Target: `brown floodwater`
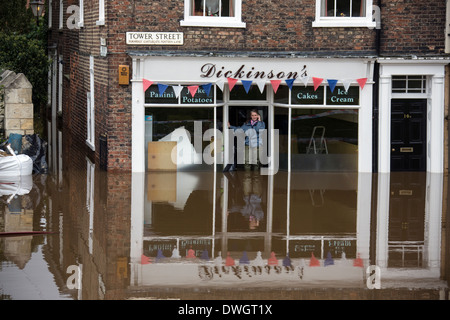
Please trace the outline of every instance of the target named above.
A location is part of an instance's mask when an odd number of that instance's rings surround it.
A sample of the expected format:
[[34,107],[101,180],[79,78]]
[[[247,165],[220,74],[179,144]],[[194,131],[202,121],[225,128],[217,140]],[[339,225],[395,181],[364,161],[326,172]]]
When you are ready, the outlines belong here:
[[[106,299],[267,299],[280,300],[303,299],[413,299],[448,300],[449,254],[444,196],[444,175],[423,172],[382,174],[346,173],[279,172],[273,176],[241,170],[225,174],[221,170],[135,173],[127,174],[102,171],[87,157],[79,155],[72,145],[66,157],[49,152],[49,173],[1,181],[0,201],[0,299],[24,300],[41,299],[97,300]],[[29,234],[37,231],[50,232],[46,234]]]

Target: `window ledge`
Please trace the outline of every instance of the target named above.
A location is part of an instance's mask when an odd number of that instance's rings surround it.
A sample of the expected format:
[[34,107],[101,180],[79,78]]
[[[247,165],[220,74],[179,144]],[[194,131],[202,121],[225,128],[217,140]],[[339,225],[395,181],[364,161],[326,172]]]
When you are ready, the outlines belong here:
[[96,20],[96,25],[101,26],[105,25],[105,20],[98,20],[97,22]]
[[180,26],[185,26],[204,27],[216,27],[237,28],[244,28],[246,27],[246,23],[237,21],[233,21],[221,20],[220,18],[214,19],[207,19],[211,21],[203,20],[189,20],[181,20],[180,22]]
[[375,28],[376,26],[376,22],[368,19],[356,19],[358,20],[350,19],[345,19],[338,18],[334,19],[320,20],[313,21],[312,26],[315,27],[360,27]]

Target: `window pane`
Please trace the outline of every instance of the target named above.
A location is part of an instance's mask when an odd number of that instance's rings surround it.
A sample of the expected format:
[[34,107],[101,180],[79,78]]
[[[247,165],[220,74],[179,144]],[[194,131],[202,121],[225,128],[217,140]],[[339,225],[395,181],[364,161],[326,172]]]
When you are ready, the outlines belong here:
[[321,0],[321,17],[365,17],[365,0]]
[[351,4],[351,0],[337,0],[336,3],[336,16],[339,17],[350,17],[351,15],[351,10],[350,12]]
[[231,92],[230,93],[230,100],[266,100],[266,90],[264,90],[262,94],[257,85],[252,85],[247,93],[243,85],[235,85]]
[[365,12],[363,11],[362,0],[353,0],[352,3],[352,17],[358,17],[365,16]]
[[234,16],[233,4],[234,0],[191,0],[191,15],[200,16],[230,17]]
[[352,109],[338,110],[334,109],[292,109],[291,135],[291,146],[292,150],[291,161],[291,169],[294,171],[357,171],[358,147],[358,110]]

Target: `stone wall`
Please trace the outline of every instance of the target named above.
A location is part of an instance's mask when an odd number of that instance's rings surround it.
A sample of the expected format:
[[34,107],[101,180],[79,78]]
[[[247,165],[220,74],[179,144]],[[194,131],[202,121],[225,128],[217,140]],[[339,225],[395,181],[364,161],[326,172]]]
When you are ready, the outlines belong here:
[[0,117],[3,116],[3,120],[4,138],[8,137],[11,133],[15,133],[23,135],[34,134],[33,110],[32,95],[32,86],[23,73],[16,74],[15,72],[7,70],[1,74],[0,87],[2,90],[3,96],[2,107],[0,110]]

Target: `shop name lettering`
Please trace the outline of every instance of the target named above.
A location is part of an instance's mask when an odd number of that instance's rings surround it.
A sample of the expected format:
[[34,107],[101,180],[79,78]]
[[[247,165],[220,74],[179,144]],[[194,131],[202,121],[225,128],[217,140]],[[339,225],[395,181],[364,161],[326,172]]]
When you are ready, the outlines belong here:
[[279,275],[286,274],[292,275],[302,280],[304,275],[304,267],[300,266],[295,267],[293,266],[243,266],[207,266],[203,265],[198,267],[199,278],[205,281],[213,280],[214,276],[220,278],[228,276],[233,276],[239,279],[250,278],[257,276]]
[[255,70],[255,67],[246,67],[245,65],[241,65],[237,70],[233,70],[227,69],[223,66],[219,67],[215,64],[211,63],[207,63],[202,66],[200,70],[202,78],[214,78],[212,77],[220,78],[249,79],[292,79],[297,79],[298,77],[302,77],[307,76],[307,67],[305,64],[299,72],[295,71],[276,71],[272,70],[268,71]]

